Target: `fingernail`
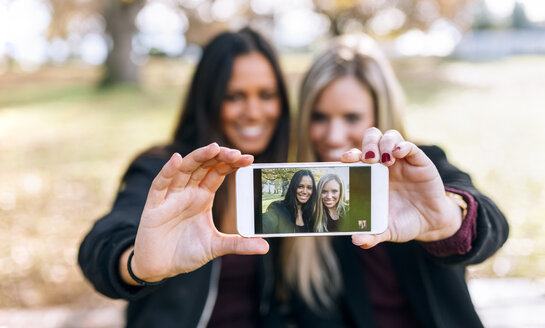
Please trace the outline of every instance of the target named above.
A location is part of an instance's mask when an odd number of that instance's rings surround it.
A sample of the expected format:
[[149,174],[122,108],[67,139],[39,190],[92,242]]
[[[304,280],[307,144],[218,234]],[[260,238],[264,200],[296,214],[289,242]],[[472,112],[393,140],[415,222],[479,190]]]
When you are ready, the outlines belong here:
[[363,242],[355,235],[353,235],[352,238],[352,243],[357,246],[360,246]]
[[398,145],[398,147],[397,147],[392,151],[399,151],[401,149]]
[[382,160],[381,158],[382,163],[386,163],[390,161],[391,159],[390,155],[388,153],[384,153],[383,155],[382,153]]
[[171,160],[174,160],[176,158],[181,158],[182,156],[177,152],[176,152],[171,156]]
[[365,159],[371,159],[375,157],[375,155],[373,151],[369,151],[365,153]]

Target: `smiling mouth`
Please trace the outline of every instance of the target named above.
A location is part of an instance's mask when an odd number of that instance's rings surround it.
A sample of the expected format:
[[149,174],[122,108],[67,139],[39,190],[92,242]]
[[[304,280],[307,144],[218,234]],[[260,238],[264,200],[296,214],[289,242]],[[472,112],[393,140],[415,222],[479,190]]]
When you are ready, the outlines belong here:
[[243,137],[249,138],[253,138],[261,136],[265,131],[266,130],[265,126],[259,125],[261,126],[241,126],[237,129]]

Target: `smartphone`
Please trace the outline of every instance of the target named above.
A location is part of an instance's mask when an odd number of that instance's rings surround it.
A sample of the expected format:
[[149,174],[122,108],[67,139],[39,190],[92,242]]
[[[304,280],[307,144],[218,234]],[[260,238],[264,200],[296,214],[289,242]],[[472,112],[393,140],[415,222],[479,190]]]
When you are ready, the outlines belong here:
[[324,162],[320,163],[287,163],[255,164],[236,170],[236,191],[237,229],[240,235],[248,237],[258,236],[263,237],[315,236],[332,235],[350,235],[358,233],[378,234],[384,232],[388,224],[388,168],[381,164]]

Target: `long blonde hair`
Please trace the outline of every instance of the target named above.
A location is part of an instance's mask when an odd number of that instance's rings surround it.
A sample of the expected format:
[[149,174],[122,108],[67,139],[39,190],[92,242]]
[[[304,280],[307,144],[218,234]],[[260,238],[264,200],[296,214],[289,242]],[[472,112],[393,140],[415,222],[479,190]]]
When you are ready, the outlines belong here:
[[[303,80],[299,97],[298,136],[297,161],[319,161],[310,141],[310,119],[316,102],[322,91],[335,80],[347,76],[352,76],[359,80],[373,94],[376,126],[382,130],[395,129],[404,134],[402,118],[402,110],[404,106],[404,96],[400,85],[387,59],[375,41],[365,35],[345,35],[332,40],[330,47],[316,59]],[[300,295],[309,306],[316,311],[321,311],[334,308],[337,303],[335,302],[343,286],[339,263],[332,246],[330,237],[306,237],[304,238],[288,238],[284,241],[282,253],[283,269],[282,275],[284,280],[291,289]]]
[[316,59],[304,78],[299,95],[298,131],[298,150],[297,154],[298,160],[306,160],[315,161],[317,158],[310,142],[309,134],[310,118],[316,102],[323,90],[334,81],[342,77],[351,76],[356,78],[362,85],[368,89],[373,97],[375,120],[377,127],[382,130],[395,129],[403,134],[402,110],[404,106],[404,96],[400,85],[387,59],[375,41],[365,35],[346,35],[334,39],[330,48]]
[[328,224],[326,212],[328,210],[323,203],[322,194],[325,184],[331,181],[336,181],[339,185],[339,197],[338,201],[336,205],[336,209],[339,215],[339,218],[342,218],[345,214],[347,206],[345,191],[345,185],[341,178],[338,175],[329,173],[321,177],[318,183],[317,190],[316,220],[314,227],[314,231],[319,232],[328,232],[327,226]]

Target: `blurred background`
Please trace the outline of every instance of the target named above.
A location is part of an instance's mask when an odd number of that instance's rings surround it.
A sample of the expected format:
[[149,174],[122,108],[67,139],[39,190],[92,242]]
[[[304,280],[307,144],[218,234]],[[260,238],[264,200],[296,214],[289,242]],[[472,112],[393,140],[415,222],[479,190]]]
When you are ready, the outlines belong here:
[[473,299],[487,327],[545,327],[545,287],[545,173],[543,169],[545,142],[545,0],[365,0],[109,0],[0,0],[0,327],[122,327],[124,302],[109,300],[97,294],[83,278],[76,262],[78,245],[95,220],[110,209],[123,171],[139,151],[170,139],[191,74],[201,52],[201,46],[218,32],[250,25],[264,33],[278,49],[291,93],[294,114],[299,82],[314,57],[333,35],[364,32],[378,39],[391,60],[407,95],[406,119],[408,138],[421,144],[438,144],[444,148],[452,162],[472,175],[475,184],[498,203],[509,219],[512,234],[503,248],[485,263],[469,268],[468,275]]

